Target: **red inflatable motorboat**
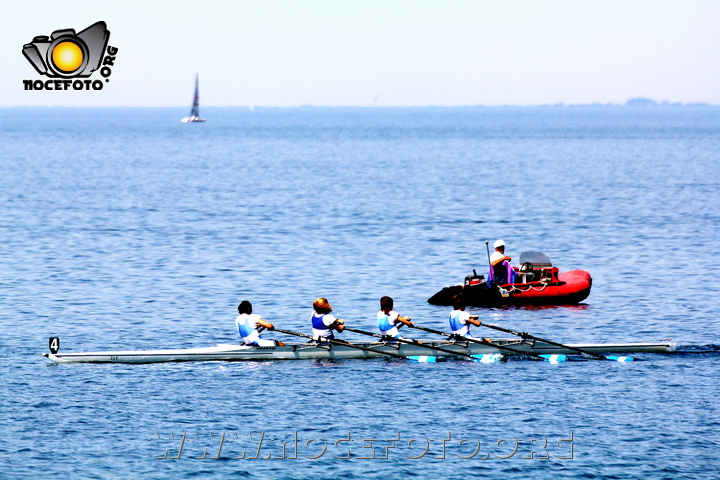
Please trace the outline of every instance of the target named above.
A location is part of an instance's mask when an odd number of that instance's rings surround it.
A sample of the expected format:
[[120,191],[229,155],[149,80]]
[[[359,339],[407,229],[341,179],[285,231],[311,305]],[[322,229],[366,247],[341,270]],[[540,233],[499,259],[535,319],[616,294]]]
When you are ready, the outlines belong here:
[[468,306],[524,305],[569,305],[578,304],[589,296],[593,280],[587,271],[577,269],[561,273],[557,267],[553,267],[549,259],[544,253],[537,251],[529,251],[521,254],[519,268],[513,268],[517,274],[516,283],[493,286],[488,283],[483,275],[475,275],[465,278],[464,284],[446,287],[428,299],[429,304],[451,306],[456,295],[461,295]]

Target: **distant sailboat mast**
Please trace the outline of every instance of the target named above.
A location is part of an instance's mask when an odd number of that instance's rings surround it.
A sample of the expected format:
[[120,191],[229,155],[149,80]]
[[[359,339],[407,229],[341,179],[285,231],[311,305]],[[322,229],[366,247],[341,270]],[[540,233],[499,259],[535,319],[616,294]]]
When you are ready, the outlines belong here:
[[189,116],[182,119],[182,123],[199,122],[203,122],[206,120],[199,118],[199,74],[196,74],[196,78],[194,96],[191,111]]

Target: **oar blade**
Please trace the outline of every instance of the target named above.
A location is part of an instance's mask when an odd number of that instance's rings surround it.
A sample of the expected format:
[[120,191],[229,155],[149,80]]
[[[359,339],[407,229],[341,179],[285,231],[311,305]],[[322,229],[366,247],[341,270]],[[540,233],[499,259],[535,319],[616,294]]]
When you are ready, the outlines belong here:
[[555,354],[540,354],[539,356],[543,358],[550,363],[555,364],[569,360],[567,359],[569,358],[565,355]]
[[606,359],[613,361],[622,362],[627,362],[634,361],[636,360],[632,357],[618,356],[606,356]]
[[475,362],[480,363],[487,363],[485,364],[493,363],[497,363],[505,361],[505,356],[501,354],[497,353],[490,354],[475,354],[471,355],[475,360]]
[[431,356],[408,356],[407,358],[412,361],[420,363],[436,363],[443,360],[441,357]]

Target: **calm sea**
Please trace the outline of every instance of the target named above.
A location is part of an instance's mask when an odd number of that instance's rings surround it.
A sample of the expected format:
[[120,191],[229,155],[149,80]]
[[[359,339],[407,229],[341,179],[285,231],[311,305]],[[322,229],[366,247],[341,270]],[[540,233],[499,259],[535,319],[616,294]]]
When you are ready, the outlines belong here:
[[[0,414],[0,477],[9,479],[252,478],[645,479],[718,478],[720,442],[720,319],[720,107],[295,109],[204,109],[205,124],[180,124],[185,109],[0,109]],[[61,352],[199,347],[239,341],[233,325],[237,304],[246,298],[263,317],[282,328],[308,332],[312,300],[324,295],[349,325],[372,330],[381,295],[393,296],[397,310],[429,328],[444,328],[448,309],[425,303],[434,292],[488,266],[485,242],[501,238],[515,262],[523,250],[543,250],[562,271],[580,267],[593,275],[593,290],[584,304],[576,307],[472,309],[482,320],[563,342],[601,342],[673,339],[681,352],[673,355],[639,355],[642,361],[627,364],[589,361],[555,365],[521,360],[492,365],[457,362],[422,364],[385,360],[51,366],[43,356],[50,336],[61,337]]]

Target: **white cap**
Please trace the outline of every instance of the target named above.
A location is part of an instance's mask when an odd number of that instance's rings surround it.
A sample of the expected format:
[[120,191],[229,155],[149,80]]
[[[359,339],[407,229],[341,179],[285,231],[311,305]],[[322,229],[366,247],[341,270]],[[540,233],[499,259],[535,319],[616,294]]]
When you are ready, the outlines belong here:
[[497,240],[494,244],[494,248],[497,248],[505,246],[505,242],[501,239],[499,240]]

